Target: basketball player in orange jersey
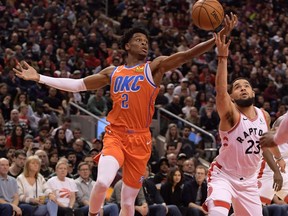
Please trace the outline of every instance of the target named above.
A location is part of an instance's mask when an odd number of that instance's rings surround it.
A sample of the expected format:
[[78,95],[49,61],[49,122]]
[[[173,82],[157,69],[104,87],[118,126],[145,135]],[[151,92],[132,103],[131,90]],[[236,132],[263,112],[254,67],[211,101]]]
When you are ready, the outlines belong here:
[[[107,121],[111,124],[105,128],[104,145],[100,158],[98,166],[98,176],[90,198],[90,205],[89,211],[91,216],[98,215],[105,197],[106,191],[112,182],[119,168],[123,167],[123,185],[121,195],[121,210],[120,215],[125,216],[130,216],[134,215],[134,202],[143,181],[147,162],[150,156],[152,142],[149,128],[152,118],[154,110],[154,102],[157,95],[162,78],[165,72],[178,67],[195,57],[209,50],[214,46],[215,42],[214,38],[201,43],[186,51],[176,53],[170,56],[160,56],[151,62],[147,62],[146,59],[148,52],[148,36],[145,30],[137,28],[133,28],[126,32],[122,39],[122,47],[127,53],[126,64],[116,67],[109,67],[104,69],[97,74],[80,79],[55,78],[39,75],[33,67],[24,62],[13,69],[17,76],[26,80],[33,80],[62,90],[75,92],[98,89],[106,85],[110,85],[110,91],[113,102],[113,107],[107,117]],[[221,30],[221,34],[229,33],[233,29],[237,22],[237,16],[231,13],[231,15],[225,17],[225,27]]]
[[[236,79],[231,85],[228,93],[227,90],[227,61],[229,50],[230,40],[226,43],[225,37],[214,33],[215,40],[218,50],[218,65],[215,84],[216,92],[216,106],[220,119],[219,128],[219,132],[222,144],[219,154],[211,165],[208,174],[208,193],[206,201],[203,207],[208,207],[207,211],[209,215],[218,216],[228,215],[229,210],[232,203],[235,215],[247,216],[262,215],[262,208],[257,185],[257,175],[258,165],[262,154],[274,173],[274,181],[273,188],[277,191],[281,189],[283,180],[279,168],[275,162],[271,153],[268,148],[260,149],[259,138],[268,130],[270,123],[270,118],[267,112],[258,108],[253,105],[255,94],[248,80],[241,78]],[[270,149],[278,159],[281,155],[278,148]]]

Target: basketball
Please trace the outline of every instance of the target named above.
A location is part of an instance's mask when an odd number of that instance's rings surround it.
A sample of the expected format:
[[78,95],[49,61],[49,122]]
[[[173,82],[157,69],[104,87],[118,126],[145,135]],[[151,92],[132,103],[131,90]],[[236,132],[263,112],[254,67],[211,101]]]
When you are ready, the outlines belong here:
[[209,31],[214,30],[221,25],[222,22],[224,18],[224,11],[222,5],[216,0],[199,0],[193,5],[192,10],[192,18],[193,24],[195,24],[200,29]]

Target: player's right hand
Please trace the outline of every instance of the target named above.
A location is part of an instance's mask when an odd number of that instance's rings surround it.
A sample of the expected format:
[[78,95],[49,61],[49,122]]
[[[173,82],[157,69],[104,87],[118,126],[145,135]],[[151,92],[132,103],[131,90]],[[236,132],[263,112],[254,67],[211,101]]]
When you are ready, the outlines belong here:
[[283,183],[283,178],[280,172],[279,171],[275,171],[277,172],[274,172],[273,180],[274,179],[273,185],[273,189],[276,191],[280,191],[282,187]]
[[22,79],[26,80],[39,81],[40,76],[34,68],[27,63],[28,62],[23,61],[23,62],[17,64],[15,68],[13,68],[13,72],[14,71],[16,76]]

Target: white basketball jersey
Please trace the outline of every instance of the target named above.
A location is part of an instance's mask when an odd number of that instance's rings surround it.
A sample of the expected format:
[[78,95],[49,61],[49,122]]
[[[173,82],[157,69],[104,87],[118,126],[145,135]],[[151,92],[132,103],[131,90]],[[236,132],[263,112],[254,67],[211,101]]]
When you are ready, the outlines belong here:
[[227,131],[219,131],[222,145],[219,154],[215,160],[221,165],[223,170],[234,176],[239,177],[249,177],[257,173],[257,169],[262,155],[262,151],[259,143],[259,139],[268,129],[267,123],[263,112],[258,108],[254,107],[257,113],[257,117],[254,119],[250,119],[241,113],[238,122],[231,130]]

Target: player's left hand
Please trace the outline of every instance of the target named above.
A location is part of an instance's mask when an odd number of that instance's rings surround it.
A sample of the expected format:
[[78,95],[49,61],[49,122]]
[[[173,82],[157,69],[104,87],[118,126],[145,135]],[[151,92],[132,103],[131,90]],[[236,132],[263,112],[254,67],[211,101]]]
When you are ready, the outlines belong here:
[[276,191],[277,191],[281,190],[283,183],[283,178],[280,172],[281,171],[276,172],[278,171],[274,172],[273,180],[274,179],[273,185],[273,189]]
[[277,146],[275,142],[274,144],[274,137],[275,131],[269,131],[269,132],[262,134],[264,135],[260,137],[260,144],[262,148],[265,147],[273,147]]
[[225,25],[223,29],[220,32],[221,36],[224,35],[225,35],[229,36],[234,27],[237,25],[238,21],[238,17],[234,14],[231,11],[230,16],[226,14],[224,20],[224,25]]

